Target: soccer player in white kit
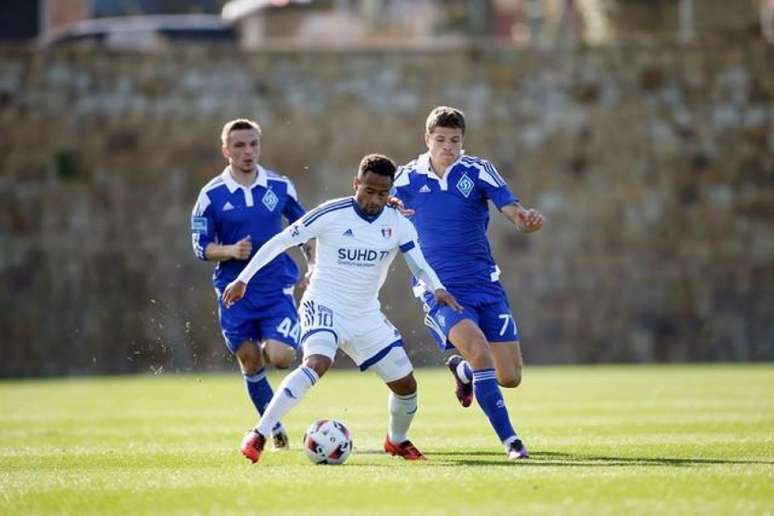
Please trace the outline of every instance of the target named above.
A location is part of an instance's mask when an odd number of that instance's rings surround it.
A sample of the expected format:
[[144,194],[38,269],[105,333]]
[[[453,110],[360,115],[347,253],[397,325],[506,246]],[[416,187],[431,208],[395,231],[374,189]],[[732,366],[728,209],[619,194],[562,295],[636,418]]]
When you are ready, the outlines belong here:
[[399,249],[414,276],[425,284],[438,303],[461,312],[462,308],[447,291],[423,256],[417,242],[417,234],[412,224],[394,208],[387,206],[396,170],[394,162],[383,155],[371,154],[363,158],[353,185],[356,195],[323,203],[264,244],[240,274],[223,292],[223,301],[227,308],[243,297],[251,277],[262,267],[290,246],[302,244],[313,238],[317,238],[317,261],[299,307],[302,329],[303,363],[283,380],[256,426],[245,435],[241,445],[241,452],[254,463],[258,461],[273,426],[292,408],[332,365],[337,349],[342,349],[364,371],[371,368],[389,387],[389,430],[383,446],[386,452],[410,460],[421,460],[425,458],[406,436],[417,407],[417,386],[410,360],[404,349],[400,333],[381,312],[378,294],[394,257]]

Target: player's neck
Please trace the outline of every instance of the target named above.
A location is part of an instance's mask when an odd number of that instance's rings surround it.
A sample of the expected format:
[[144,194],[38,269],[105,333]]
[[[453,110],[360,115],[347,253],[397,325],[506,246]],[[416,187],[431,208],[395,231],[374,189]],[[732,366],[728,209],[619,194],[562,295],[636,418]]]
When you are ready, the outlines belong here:
[[237,169],[232,166],[229,168],[229,172],[232,178],[239,184],[243,186],[251,186],[255,181],[257,174],[257,168],[254,167],[251,171],[247,172]]
[[445,174],[448,167],[440,166],[442,165],[437,165],[433,163],[432,159],[430,159],[430,166],[431,170],[435,173],[437,177],[442,178]]

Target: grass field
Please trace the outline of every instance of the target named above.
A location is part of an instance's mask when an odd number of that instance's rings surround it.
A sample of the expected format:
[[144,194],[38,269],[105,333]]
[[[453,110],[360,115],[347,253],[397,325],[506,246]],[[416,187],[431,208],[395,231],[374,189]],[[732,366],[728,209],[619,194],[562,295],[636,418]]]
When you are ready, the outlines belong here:
[[[522,388],[505,391],[511,414],[533,456],[528,461],[509,463],[477,405],[463,410],[452,396],[449,373],[440,369],[419,369],[420,409],[410,436],[430,459],[424,463],[409,463],[380,453],[386,425],[386,390],[374,375],[332,370],[285,421],[291,436],[292,451],[267,453],[259,465],[251,465],[239,455],[238,441],[255,420],[238,375],[174,375],[0,382],[0,514],[68,513],[193,514],[296,513],[445,514],[770,514],[774,512],[774,365],[733,366],[601,367],[528,367]],[[345,466],[315,466],[309,463],[298,446],[305,427],[319,417],[334,417],[346,423],[354,435],[355,450]]]

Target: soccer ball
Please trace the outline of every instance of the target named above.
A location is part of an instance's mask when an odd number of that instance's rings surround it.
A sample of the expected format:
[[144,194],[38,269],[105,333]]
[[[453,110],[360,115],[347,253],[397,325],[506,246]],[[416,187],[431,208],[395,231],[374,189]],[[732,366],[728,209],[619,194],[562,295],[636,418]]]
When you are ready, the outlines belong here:
[[349,430],[339,421],[322,419],[314,422],[305,433],[303,441],[306,454],[310,461],[316,464],[327,464],[334,465],[344,463],[350,455],[353,445]]

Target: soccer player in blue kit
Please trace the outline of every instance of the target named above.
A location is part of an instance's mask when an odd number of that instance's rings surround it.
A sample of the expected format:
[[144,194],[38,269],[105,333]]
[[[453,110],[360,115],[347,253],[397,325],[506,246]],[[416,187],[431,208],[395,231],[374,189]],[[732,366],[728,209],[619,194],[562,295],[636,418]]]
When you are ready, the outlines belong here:
[[474,395],[504,446],[509,460],[529,457],[526,448],[511,424],[500,387],[517,387],[521,380],[522,360],[517,323],[512,314],[504,288],[498,280],[500,271],[493,259],[486,233],[489,220],[489,200],[523,233],[531,233],[542,228],[545,219],[539,211],[522,207],[493,165],[485,159],[464,154],[462,147],[466,127],[463,111],[441,105],[432,110],[426,121],[425,141],[428,151],[401,168],[395,182],[395,194],[413,214],[411,219],[417,231],[421,248],[427,260],[448,290],[464,308],[462,314],[438,304],[419,281],[414,292],[423,299],[426,315],[425,322],[442,350],[456,348],[462,356],[452,355],[446,363],[455,377],[457,398],[464,407],[469,406]]
[[[261,127],[248,119],[236,119],[225,124],[221,132],[222,152],[229,165],[202,189],[192,213],[192,241],[195,254],[201,260],[218,262],[212,276],[218,302],[220,325],[228,350],[236,356],[245,379],[248,396],[261,415],[274,394],[266,376],[266,362],[280,368],[288,368],[295,358],[300,329],[292,291],[299,275],[297,264],[284,252],[252,278],[248,295],[226,311],[220,299],[224,288],[239,275],[251,257],[263,244],[283,229],[282,217],[293,223],[305,214],[293,184],[288,178],[258,165],[261,147]],[[273,444],[275,448],[288,448],[288,437],[279,421],[273,429]],[[312,249],[308,245],[303,251],[308,261],[312,260]]]

